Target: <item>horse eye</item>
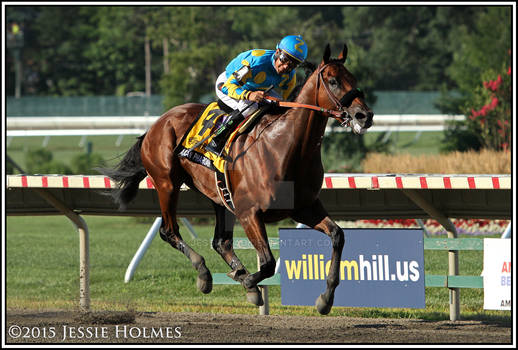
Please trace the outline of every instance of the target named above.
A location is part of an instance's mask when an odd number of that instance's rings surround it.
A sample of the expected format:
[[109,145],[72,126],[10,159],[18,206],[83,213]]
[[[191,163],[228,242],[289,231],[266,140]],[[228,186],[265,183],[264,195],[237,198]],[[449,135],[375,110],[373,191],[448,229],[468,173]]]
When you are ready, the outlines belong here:
[[333,78],[329,80],[329,84],[333,86],[337,86],[338,84],[337,80],[334,78]]

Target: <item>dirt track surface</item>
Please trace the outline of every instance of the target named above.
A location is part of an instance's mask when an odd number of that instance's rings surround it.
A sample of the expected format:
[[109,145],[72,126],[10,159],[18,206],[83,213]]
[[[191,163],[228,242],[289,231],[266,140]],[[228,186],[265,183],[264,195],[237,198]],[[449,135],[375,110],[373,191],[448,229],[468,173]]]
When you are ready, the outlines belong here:
[[176,344],[195,343],[202,344],[225,343],[284,343],[387,344],[401,343],[420,344],[512,344],[511,327],[477,321],[444,321],[434,322],[411,319],[379,319],[336,317],[325,317],[238,315],[191,313],[149,313],[107,312],[83,313],[67,311],[32,311],[8,310],[6,317],[7,326],[5,340],[7,344],[34,343],[161,343]]

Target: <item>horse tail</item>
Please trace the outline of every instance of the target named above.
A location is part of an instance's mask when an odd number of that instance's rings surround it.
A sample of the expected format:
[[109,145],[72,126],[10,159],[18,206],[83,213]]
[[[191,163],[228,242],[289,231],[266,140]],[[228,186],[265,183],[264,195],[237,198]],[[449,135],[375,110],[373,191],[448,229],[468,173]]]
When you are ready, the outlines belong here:
[[130,202],[136,197],[140,182],[147,176],[147,172],[143,166],[140,153],[143,140],[147,133],[145,133],[137,138],[138,140],[128,151],[118,165],[113,168],[96,168],[97,171],[110,178],[117,183],[117,188],[114,190],[108,193],[119,206],[119,210],[125,210]]

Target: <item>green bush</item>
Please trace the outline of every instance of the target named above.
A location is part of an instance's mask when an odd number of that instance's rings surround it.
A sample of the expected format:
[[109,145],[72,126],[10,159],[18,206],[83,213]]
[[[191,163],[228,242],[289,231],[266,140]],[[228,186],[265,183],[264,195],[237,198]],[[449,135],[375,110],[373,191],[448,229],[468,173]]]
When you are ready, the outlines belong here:
[[489,70],[483,74],[482,79],[483,83],[476,87],[472,95],[461,108],[461,113],[467,116],[466,120],[462,122],[452,122],[445,132],[444,145],[440,148],[443,152],[487,149],[497,151],[510,149],[511,140],[511,68],[506,65],[499,71]]
[[325,172],[337,172],[358,173],[363,172],[362,163],[369,152],[382,153],[391,153],[393,149],[393,140],[385,138],[385,133],[380,133],[371,145],[365,145],[364,135],[357,135],[351,132],[332,132],[323,138],[322,147],[322,160]]
[[107,165],[105,161],[102,156],[98,153],[85,153],[76,156],[71,160],[73,170],[75,174],[79,174],[86,175],[91,174],[95,174],[99,175],[97,171],[93,170],[94,167],[106,167]]
[[26,171],[30,174],[64,174],[66,175],[73,174],[71,168],[64,163],[59,161],[53,160],[53,156],[51,152],[43,148],[33,150],[29,150],[25,155],[25,162],[27,167]]
[[479,151],[482,147],[482,146],[476,134],[465,126],[465,122],[457,121],[453,121],[447,123],[447,128],[444,132],[444,137],[440,146],[440,152],[446,154],[452,152],[458,151],[463,152],[472,151]]
[[6,174],[10,175],[13,174],[14,174],[14,166],[8,161],[6,161],[5,164],[5,170]]
[[465,113],[468,117],[466,123],[467,127],[476,135],[483,147],[492,150],[509,150],[511,142],[511,83],[511,66],[505,65],[500,72],[488,71],[483,76],[483,86],[478,86],[475,92],[473,101],[470,101],[465,108]]

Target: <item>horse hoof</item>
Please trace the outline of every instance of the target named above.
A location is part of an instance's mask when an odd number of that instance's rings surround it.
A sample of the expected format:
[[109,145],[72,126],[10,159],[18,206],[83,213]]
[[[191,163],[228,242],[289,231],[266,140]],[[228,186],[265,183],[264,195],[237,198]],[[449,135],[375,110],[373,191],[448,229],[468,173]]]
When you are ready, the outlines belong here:
[[247,301],[257,306],[262,306],[264,305],[264,301],[263,300],[260,292],[247,292]]
[[322,315],[327,315],[330,311],[332,307],[332,303],[330,303],[326,302],[322,294],[317,298],[316,302],[315,306],[316,306],[318,312]]
[[211,292],[213,284],[212,277],[209,273],[208,276],[203,276],[204,278],[203,277],[202,279],[202,275],[199,275],[197,279],[197,287],[202,293],[207,294]]

